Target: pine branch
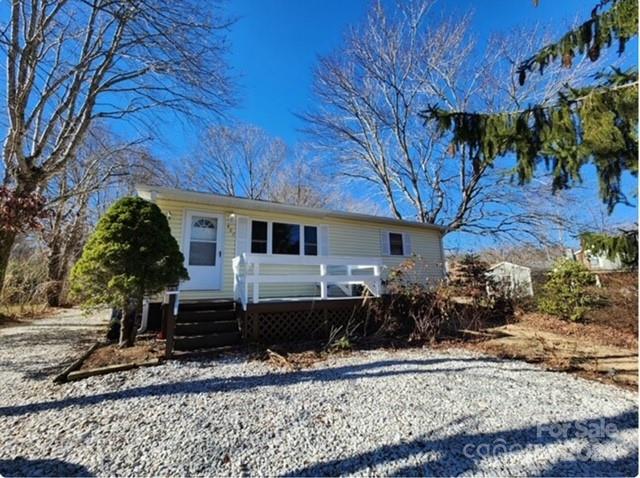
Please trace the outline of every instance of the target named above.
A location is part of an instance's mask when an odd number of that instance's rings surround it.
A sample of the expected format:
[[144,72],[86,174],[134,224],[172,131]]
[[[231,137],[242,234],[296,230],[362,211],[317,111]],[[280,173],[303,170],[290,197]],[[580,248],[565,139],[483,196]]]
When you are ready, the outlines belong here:
[[[599,59],[603,49],[611,46],[615,40],[618,44],[618,54],[622,54],[629,39],[638,35],[638,0],[605,0],[597,5],[592,11],[591,18],[567,33],[558,42],[547,45],[535,54],[520,64],[517,71],[520,85],[524,84],[527,74],[537,68],[542,73],[547,65],[561,57],[564,67],[571,67],[576,53],[586,54],[592,62]],[[600,11],[604,6],[611,3],[611,8],[605,12]]]
[[620,260],[625,267],[633,268],[637,268],[638,262],[638,229],[633,230],[621,230],[618,235],[611,235],[603,233],[587,232],[580,235],[582,246],[584,250],[596,255],[604,254],[610,261]]
[[589,88],[570,89],[560,95],[557,104],[548,106],[534,105],[520,111],[494,113],[452,112],[443,110],[437,106],[430,106],[420,114],[426,122],[436,122],[442,135],[450,132],[452,152],[463,146],[477,169],[492,164],[496,158],[511,153],[516,154],[517,162],[514,172],[521,184],[531,181],[539,161],[543,162],[553,175],[553,190],[564,189],[581,180],[580,169],[589,162],[595,165],[600,182],[600,195],[611,212],[617,203],[629,203],[622,190],[621,179],[625,171],[638,175],[638,82],[637,71],[622,72],[615,70],[607,75],[598,75],[602,82]]
[[[568,85],[564,85],[567,91],[560,94],[560,99],[563,104],[577,104],[589,99],[592,95],[605,94],[629,88],[637,88],[639,84],[638,77],[638,70],[632,69],[624,72],[614,68],[613,74],[606,74],[600,73],[595,76],[597,78],[606,78],[606,81],[597,85],[575,89],[572,88]],[[442,109],[435,105],[431,105],[421,112],[420,116],[426,120],[436,117],[451,116],[470,116],[487,117],[499,115],[505,115],[516,116],[526,113],[532,113],[535,111],[558,109],[558,103],[543,105],[538,104],[519,109],[496,113],[453,111]]]

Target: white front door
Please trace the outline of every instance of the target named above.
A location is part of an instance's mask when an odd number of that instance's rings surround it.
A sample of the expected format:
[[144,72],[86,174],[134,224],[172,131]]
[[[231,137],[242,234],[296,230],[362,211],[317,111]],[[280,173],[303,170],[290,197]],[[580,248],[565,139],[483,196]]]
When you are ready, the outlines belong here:
[[220,290],[221,272],[223,265],[223,219],[221,215],[215,215],[196,212],[188,212],[186,218],[186,225],[184,250],[186,266],[190,279],[180,287],[185,290]]

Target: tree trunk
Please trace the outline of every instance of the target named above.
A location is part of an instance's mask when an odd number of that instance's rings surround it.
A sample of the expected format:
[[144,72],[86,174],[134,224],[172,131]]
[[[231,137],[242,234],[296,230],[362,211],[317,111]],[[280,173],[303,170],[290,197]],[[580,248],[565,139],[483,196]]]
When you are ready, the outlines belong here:
[[62,282],[64,278],[64,272],[62,266],[61,237],[55,237],[50,246],[47,268],[47,275],[48,282],[46,292],[47,302],[49,306],[56,307],[60,305],[60,299],[62,288]]
[[133,346],[135,342],[136,330],[137,305],[132,301],[124,311],[123,309],[120,330],[120,337],[119,346],[123,348]]
[[1,231],[0,234],[0,292],[2,292],[5,277],[9,260],[10,255],[16,238],[17,233],[11,232]]

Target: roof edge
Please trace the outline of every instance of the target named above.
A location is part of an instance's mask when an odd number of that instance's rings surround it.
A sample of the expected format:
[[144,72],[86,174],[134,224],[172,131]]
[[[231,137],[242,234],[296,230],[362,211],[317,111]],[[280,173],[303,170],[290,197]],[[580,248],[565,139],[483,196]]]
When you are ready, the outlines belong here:
[[252,209],[269,212],[278,211],[285,213],[303,215],[367,221],[393,225],[401,225],[434,230],[443,234],[448,230],[444,227],[435,224],[395,219],[395,218],[327,209],[293,205],[263,200],[258,200],[226,195],[159,186],[153,186],[145,184],[136,184],[135,189],[138,195],[146,194],[156,197],[183,200],[193,202],[203,202],[216,205],[231,207],[237,207],[245,209]]

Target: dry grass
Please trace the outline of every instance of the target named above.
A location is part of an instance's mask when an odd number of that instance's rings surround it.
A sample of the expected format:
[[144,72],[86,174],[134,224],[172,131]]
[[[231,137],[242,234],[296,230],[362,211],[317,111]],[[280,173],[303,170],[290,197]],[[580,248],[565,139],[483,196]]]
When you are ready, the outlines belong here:
[[32,320],[43,317],[48,316],[52,313],[52,309],[45,304],[0,304],[0,327],[19,323]]
[[438,344],[439,348],[456,346],[478,351],[503,358],[518,359],[540,364],[550,370],[569,372],[591,379],[611,383],[633,389],[637,388],[638,318],[638,278],[636,273],[599,274],[602,287],[594,291],[604,299],[602,306],[591,310],[587,313],[583,322],[572,322],[532,311],[529,306],[516,314],[514,326],[498,327],[512,331],[505,336],[484,336],[480,334],[467,336],[470,340],[449,341]]
[[638,277],[637,272],[623,272],[619,273],[598,274],[602,287],[596,290],[604,298],[604,306],[588,311],[585,317],[585,324],[600,325],[617,329],[622,333],[632,335],[637,337],[638,333]]
[[[636,351],[638,350],[637,317],[625,317],[610,315],[608,321],[601,320],[595,321],[591,320],[583,323],[570,322],[542,314],[536,313],[528,313],[519,317],[518,323],[525,324],[533,329],[550,332],[573,338],[596,345],[613,346],[625,348]],[[603,308],[598,311],[601,317],[607,317]]]

